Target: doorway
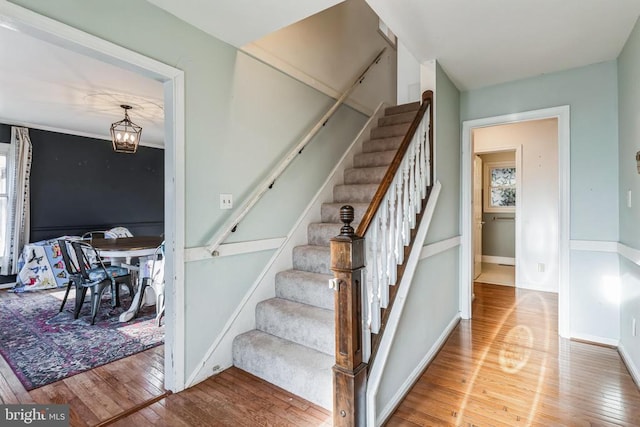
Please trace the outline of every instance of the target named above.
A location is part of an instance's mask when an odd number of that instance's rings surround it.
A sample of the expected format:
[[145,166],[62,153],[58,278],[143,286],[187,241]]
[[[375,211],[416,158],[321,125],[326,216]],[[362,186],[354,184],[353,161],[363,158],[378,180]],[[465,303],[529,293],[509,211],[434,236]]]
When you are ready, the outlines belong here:
[[[562,337],[569,337],[569,226],[570,150],[569,106],[559,107],[467,121],[463,122],[462,161],[462,233],[460,279],[460,312],[462,318],[469,319],[473,316],[471,307],[474,272],[473,173],[474,151],[497,151],[516,150],[516,169],[522,169],[517,162],[525,156],[525,151],[520,144],[513,143],[507,144],[502,140],[501,146],[492,147],[474,143],[474,131],[496,128],[503,126],[552,119],[556,121],[555,132],[557,136],[557,143],[555,149],[555,161],[557,165],[557,175],[552,183],[557,190],[557,205],[555,213],[557,228],[543,226],[535,227],[523,220],[522,209],[533,205],[529,203],[516,203],[515,221],[516,225],[515,257],[518,261],[516,267],[516,288],[520,283],[525,288],[553,291],[559,293],[559,332]],[[555,231],[554,243],[556,248],[555,258],[557,265],[554,279],[555,289],[543,289],[539,282],[532,280],[545,274],[551,276],[543,262],[534,261],[532,267],[532,256],[526,264],[522,262],[523,249],[532,250],[531,245],[522,248],[522,241],[537,242],[536,232]],[[533,170],[537,165],[534,159],[527,171]],[[527,179],[526,173],[520,183]],[[529,233],[526,237],[519,234]],[[519,156],[518,149],[522,150]]]
[[68,26],[6,1],[0,0],[0,22],[10,26],[10,28],[57,45],[69,50],[130,70],[163,83],[165,114],[165,153],[164,157],[165,171],[164,177],[165,193],[165,233],[166,261],[165,265],[166,295],[165,340],[165,388],[174,392],[184,389],[184,310],[178,309],[184,305],[184,179],[185,174],[184,157],[184,75],[182,71]]
[[518,177],[520,168],[516,168],[516,158],[520,158],[520,150],[489,151],[487,152],[474,148],[473,174],[474,178],[473,186],[474,256],[474,281],[478,282],[508,286],[515,286],[516,259],[515,250],[516,210],[519,182]]

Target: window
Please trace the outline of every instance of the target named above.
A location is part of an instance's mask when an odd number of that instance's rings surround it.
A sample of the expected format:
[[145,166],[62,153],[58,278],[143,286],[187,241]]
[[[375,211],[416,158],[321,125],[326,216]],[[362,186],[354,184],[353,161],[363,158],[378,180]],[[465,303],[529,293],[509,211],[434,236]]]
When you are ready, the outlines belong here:
[[7,178],[8,174],[8,160],[10,144],[0,143],[0,258],[4,256],[5,246],[5,235],[7,227],[8,210],[8,182]]
[[513,162],[486,162],[484,170],[484,212],[515,212],[516,200],[516,169]]

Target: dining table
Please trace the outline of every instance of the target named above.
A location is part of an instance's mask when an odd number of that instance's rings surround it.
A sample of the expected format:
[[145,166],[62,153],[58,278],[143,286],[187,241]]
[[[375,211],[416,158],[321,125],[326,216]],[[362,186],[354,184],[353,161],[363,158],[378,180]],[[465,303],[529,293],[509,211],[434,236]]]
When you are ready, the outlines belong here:
[[[139,300],[143,298],[150,303],[155,301],[155,299],[146,297],[142,294],[142,287],[138,280],[139,264],[142,260],[155,254],[157,249],[163,242],[164,238],[160,236],[135,236],[131,237],[122,237],[113,239],[97,238],[90,239],[90,243],[102,258],[109,259],[112,264],[116,265],[120,265],[129,269],[136,292],[132,299],[132,303],[128,310],[121,314],[119,318],[120,322],[126,322],[135,317],[140,306]],[[138,265],[134,262],[138,259]]]

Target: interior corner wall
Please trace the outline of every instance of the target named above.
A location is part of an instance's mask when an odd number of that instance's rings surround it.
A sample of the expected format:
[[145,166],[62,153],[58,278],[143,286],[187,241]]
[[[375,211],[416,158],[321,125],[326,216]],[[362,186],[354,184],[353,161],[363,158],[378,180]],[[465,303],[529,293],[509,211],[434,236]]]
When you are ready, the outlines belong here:
[[413,102],[420,101],[421,97],[421,67],[419,62],[398,38],[397,47],[397,105]]
[[[414,376],[422,371],[429,356],[433,354],[439,341],[446,338],[447,329],[458,316],[459,286],[459,245],[421,260],[414,276],[384,370],[376,398],[376,411],[378,424],[394,408],[402,394],[418,378]],[[460,207],[460,141],[459,92],[439,65],[437,64],[434,118],[435,124],[435,160],[438,172],[436,179],[441,182],[442,188],[427,237],[427,242],[435,242],[459,237]]]
[[[640,149],[640,86],[637,79],[640,74],[640,22],[635,25],[618,59],[618,94],[619,126],[619,184],[620,242],[632,250],[640,250],[640,228],[638,224],[640,217],[640,177],[635,156]],[[628,357],[626,361],[637,374],[640,369],[640,335],[633,336],[632,327],[634,319],[640,320],[640,265],[621,257],[620,262],[620,348]],[[631,192],[631,208],[627,203],[627,192]]]
[[[185,77],[185,228],[185,247],[202,246],[229,215],[229,211],[219,209],[219,193],[231,193],[239,204],[269,172],[286,151],[296,144],[322,116],[333,102],[329,97],[240,52],[233,47],[197,29],[143,0],[119,1],[117,9],[109,2],[79,3],[75,0],[59,0],[54,3],[35,0],[13,0],[16,4],[182,70]],[[348,106],[343,106],[268,193],[252,213],[238,227],[237,238],[246,240],[285,236],[368,118]],[[185,311],[185,379],[191,375],[273,253],[266,251],[186,263],[185,268],[185,306],[175,308]],[[131,26],[129,21],[120,19],[124,15],[146,17]]]
[[[466,92],[461,95],[461,117],[463,121],[567,105],[570,105],[570,161],[571,165],[570,202],[570,240],[575,241],[595,241],[618,242],[619,207],[618,182],[618,107],[617,64],[615,60]],[[611,265],[606,253],[595,251],[589,262],[574,249],[570,255],[570,272],[581,271],[582,275],[570,275],[570,332],[571,336],[611,343],[619,339],[619,306],[614,302],[603,302],[602,295],[616,293],[617,284],[609,278]],[[585,320],[584,313],[596,313],[605,312],[604,316],[589,315]],[[578,279],[585,276],[589,278],[588,283]]]

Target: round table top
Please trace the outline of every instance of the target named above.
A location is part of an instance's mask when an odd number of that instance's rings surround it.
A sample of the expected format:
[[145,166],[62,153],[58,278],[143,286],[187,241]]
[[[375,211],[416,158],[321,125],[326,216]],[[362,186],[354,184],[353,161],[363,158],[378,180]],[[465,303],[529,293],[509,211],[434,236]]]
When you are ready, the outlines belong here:
[[120,251],[132,251],[145,249],[156,248],[164,241],[164,238],[159,236],[135,236],[131,237],[125,237],[113,239],[95,238],[89,241],[92,246],[97,250]]

